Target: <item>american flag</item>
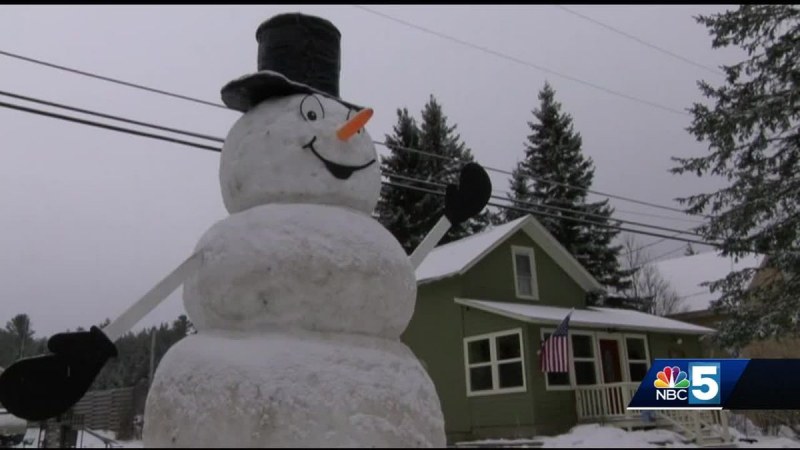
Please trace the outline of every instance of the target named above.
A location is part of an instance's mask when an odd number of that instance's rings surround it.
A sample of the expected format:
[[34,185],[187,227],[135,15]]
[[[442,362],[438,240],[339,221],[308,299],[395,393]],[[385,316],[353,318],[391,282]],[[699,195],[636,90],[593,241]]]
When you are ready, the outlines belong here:
[[540,353],[540,365],[543,373],[556,372],[564,373],[568,371],[569,360],[568,349],[568,330],[570,318],[572,311],[569,312],[565,318],[547,340],[543,341]]

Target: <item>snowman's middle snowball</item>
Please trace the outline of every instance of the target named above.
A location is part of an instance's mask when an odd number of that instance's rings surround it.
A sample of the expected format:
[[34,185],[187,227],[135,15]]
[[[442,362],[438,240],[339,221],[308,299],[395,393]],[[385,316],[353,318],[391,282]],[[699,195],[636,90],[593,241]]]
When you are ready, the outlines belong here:
[[185,281],[183,294],[186,310],[198,330],[219,330],[262,331],[280,328],[299,328],[307,330],[363,334],[395,339],[405,330],[413,313],[416,295],[416,282],[414,270],[404,250],[388,230],[370,216],[347,208],[304,204],[270,204],[252,208],[219,221],[204,234],[196,246],[204,256],[200,269]]

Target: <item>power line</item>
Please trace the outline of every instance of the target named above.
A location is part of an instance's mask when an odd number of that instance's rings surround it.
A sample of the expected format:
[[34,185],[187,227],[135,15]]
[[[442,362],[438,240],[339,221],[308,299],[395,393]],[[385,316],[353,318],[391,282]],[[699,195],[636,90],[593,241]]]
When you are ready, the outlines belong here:
[[[518,204],[529,207],[542,208],[546,210],[552,210],[576,214],[581,216],[590,217],[637,226],[645,227],[668,232],[678,232],[678,234],[691,234],[697,236],[701,236],[692,230],[681,231],[656,225],[649,224],[608,217],[602,215],[559,206],[538,204],[530,202],[517,200],[513,200],[503,197],[491,194],[491,198],[502,200],[512,201],[514,204]],[[387,172],[383,172],[386,177],[394,177],[403,180],[412,182],[425,183],[443,188],[447,186],[441,183],[414,178],[395,173]],[[556,216],[566,220],[570,217]]]
[[663,257],[671,255],[679,251],[683,251],[686,247],[682,246],[677,248],[676,248],[667,252],[662,253],[656,256],[649,259],[645,264],[648,264],[656,261]]
[[706,222],[686,218],[672,217],[663,215],[653,214],[635,211],[627,210],[622,210],[615,207],[615,213],[619,213],[635,215],[657,218],[676,221],[680,221],[690,223],[703,224]]
[[582,84],[618,97],[653,107],[676,114],[687,116],[688,112],[680,110],[617,91],[541,66],[501,52],[466,41],[440,32],[423,27],[418,25],[372,9],[361,5],[352,5],[367,12],[401,24],[471,48],[544,72],[578,83]]
[[[717,245],[701,241],[684,238],[678,238],[650,232],[646,231],[638,230],[583,220],[576,218],[571,218],[563,217],[543,212],[539,212],[513,206],[489,202],[488,205],[517,211],[538,216],[555,218],[569,220],[575,222],[587,223],[599,226],[604,228],[608,228],[656,237],[660,237],[677,241],[707,245]],[[405,184],[388,181],[382,181],[382,183],[391,186],[409,189],[441,196],[445,196],[444,192],[429,189]]]
[[703,292],[698,292],[691,294],[686,295],[678,297],[679,300],[689,298],[698,296],[703,295],[709,294],[708,290]]
[[[606,193],[551,180],[547,180],[530,176],[531,179],[538,182],[547,183],[578,190],[598,195],[647,206],[686,214],[683,210],[676,208],[635,199],[618,195]],[[435,154],[421,150],[397,145],[379,141],[373,141],[376,145],[381,145],[387,148],[416,153],[449,161],[452,161],[464,164],[465,162],[449,157]],[[512,172],[487,166],[483,166],[485,170],[511,176],[513,176]]]
[[[667,240],[668,239],[664,238],[653,242],[649,244],[643,245],[630,250],[620,254],[620,258],[621,257],[627,256],[638,251],[651,247]],[[673,236],[677,236],[681,234],[680,232]]]
[[172,97],[219,108],[231,110],[224,105],[162,90],[118,79],[104,76],[94,73],[64,66],[33,58],[13,53],[0,49],[0,54],[9,57],[48,67],[81,75],[142,90]]
[[[63,104],[23,95],[0,90],[0,94],[14,98],[81,113],[151,128],[223,143],[223,138],[172,128],[162,126],[146,122],[138,121],[118,116]],[[582,190],[589,193],[645,205],[680,212],[684,212],[678,209],[611,194],[605,193],[554,181],[531,177],[535,181],[548,183],[563,186],[568,188]],[[374,140],[373,143],[392,149],[394,148],[399,150],[421,154],[426,156],[459,163],[464,163],[454,158],[436,154],[417,149],[394,145]],[[486,166],[486,170],[512,176],[512,172]]]
[[[711,246],[718,246],[719,244],[712,243],[685,238],[680,238],[639,230],[627,228],[587,221],[582,221],[602,227],[607,228],[655,237],[659,237],[672,240]],[[490,202],[488,205],[504,208],[535,215],[539,215],[547,217],[561,218],[563,217],[540,212],[536,212],[522,208],[515,207],[510,205],[502,205]],[[578,222],[580,219],[572,218],[563,218],[564,219]]]
[[562,5],[553,5],[571,14],[609,30],[613,32],[635,41],[647,47],[651,48],[681,61],[715,74],[725,76],[725,73],[715,68],[707,66],[680,55],[676,53],[658,46],[600,21],[568,8]]
[[63,120],[115,131],[161,140],[213,151],[221,151],[221,149],[214,147],[204,145],[172,138],[165,136],[148,133],[100,123],[53,113],[3,102],[0,102],[0,106],[21,111]]
[[[141,136],[213,151],[220,152],[221,148],[204,145],[172,138],[104,124],[97,122],[62,115],[6,103],[0,101],[0,107],[4,107],[30,113],[91,126],[97,127],[129,134]],[[716,245],[701,241],[684,238],[673,237],[645,231],[627,228],[585,220],[577,218],[565,217],[538,211],[490,202],[488,205],[506,209],[514,210],[530,214],[595,225],[602,227],[639,234],[705,245]],[[430,190],[413,186],[406,186],[410,189],[445,196],[444,192]],[[391,186],[398,183],[382,182]]]
[[75,107],[58,103],[12,93],[0,90],[0,95],[54,107],[81,113],[132,124],[175,133],[222,143],[224,139],[212,136],[171,128],[112,115]]

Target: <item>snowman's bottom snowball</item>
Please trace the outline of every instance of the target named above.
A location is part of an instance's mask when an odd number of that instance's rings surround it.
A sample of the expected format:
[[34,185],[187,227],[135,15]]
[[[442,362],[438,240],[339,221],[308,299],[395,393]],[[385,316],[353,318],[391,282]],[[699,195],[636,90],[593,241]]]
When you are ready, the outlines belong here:
[[184,338],[171,348],[161,361],[147,399],[144,429],[144,442],[147,447],[442,447],[446,444],[440,403],[433,384],[412,352],[401,342],[366,336],[292,331],[243,336],[229,334],[204,332]]

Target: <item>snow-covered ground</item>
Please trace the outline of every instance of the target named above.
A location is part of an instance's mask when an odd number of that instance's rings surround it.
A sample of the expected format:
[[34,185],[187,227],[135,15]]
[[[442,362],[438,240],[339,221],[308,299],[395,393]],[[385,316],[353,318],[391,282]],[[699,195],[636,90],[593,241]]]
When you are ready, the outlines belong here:
[[[645,448],[672,447],[695,448],[699,446],[689,443],[684,443],[681,435],[672,431],[659,429],[646,431],[634,431],[630,432],[611,426],[603,426],[595,424],[574,426],[568,433],[551,437],[536,437],[531,439],[497,440],[487,440],[464,442],[456,445],[460,447],[478,446],[483,447],[532,447],[557,448],[584,447],[617,448]],[[748,438],[756,439],[756,442],[745,442],[738,440],[746,436],[731,427],[731,434],[735,439],[735,444],[740,448],[800,448],[800,441],[783,437],[765,436],[758,432],[748,434]]]
[[[535,447],[554,448],[585,447],[614,448],[656,448],[660,447],[679,448],[697,448],[697,445],[683,442],[683,437],[675,432],[661,429],[629,432],[615,427],[590,424],[574,426],[568,433],[551,437],[537,437],[529,439],[501,439],[464,442],[457,444],[458,447],[508,447],[531,448]],[[735,440],[735,444],[740,448],[800,448],[800,440],[777,436],[767,436],[757,429],[749,431],[747,435],[730,427],[731,433]],[[81,446],[80,434],[78,438],[80,448],[105,448],[104,441],[85,432]],[[30,427],[25,439],[27,443],[20,444],[16,448],[35,447],[38,430]],[[116,441],[116,448],[143,448],[142,440]],[[109,431],[94,431],[107,438],[114,439],[114,433]],[[756,442],[746,442],[739,439],[754,439]]]

